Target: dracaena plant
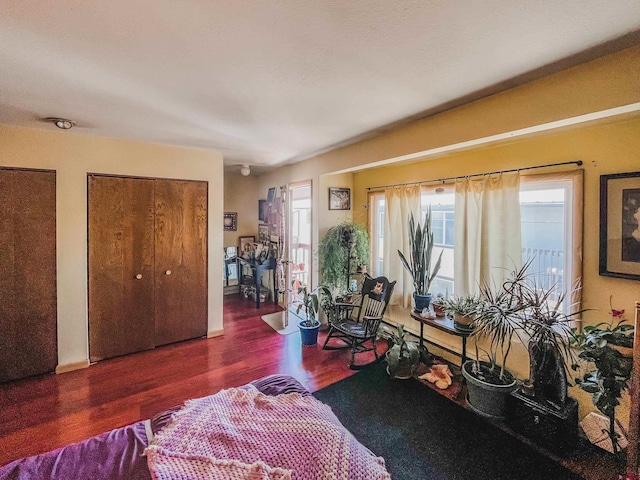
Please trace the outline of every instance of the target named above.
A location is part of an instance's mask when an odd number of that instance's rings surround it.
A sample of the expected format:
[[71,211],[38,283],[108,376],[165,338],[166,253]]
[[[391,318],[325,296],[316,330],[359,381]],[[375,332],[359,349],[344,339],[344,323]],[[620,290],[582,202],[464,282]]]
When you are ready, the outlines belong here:
[[431,208],[429,207],[425,215],[424,223],[416,222],[412,212],[410,215],[408,221],[409,244],[410,248],[408,258],[398,249],[398,254],[405,269],[409,272],[413,279],[414,293],[418,295],[428,295],[430,287],[440,268],[443,252],[441,252],[432,269],[431,263],[434,243],[434,236],[431,224]]

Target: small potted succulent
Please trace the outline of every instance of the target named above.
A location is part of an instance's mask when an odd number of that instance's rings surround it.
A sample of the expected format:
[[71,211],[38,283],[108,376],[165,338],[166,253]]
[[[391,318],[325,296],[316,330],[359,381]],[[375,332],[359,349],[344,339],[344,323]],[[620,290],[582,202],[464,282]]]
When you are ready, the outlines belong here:
[[446,298],[442,293],[438,293],[435,299],[431,303],[436,317],[444,317],[446,314],[445,303],[446,305]]
[[406,333],[402,324],[397,324],[396,329],[390,329],[384,326],[384,330],[390,337],[390,343],[392,344],[385,355],[387,363],[387,372],[392,378],[403,379],[408,379],[412,377],[419,362],[420,352],[417,344],[406,339]]
[[465,332],[469,332],[473,330],[475,317],[482,303],[479,297],[475,295],[468,295],[460,297],[452,297],[441,302],[444,309],[447,314],[453,317],[455,328]]

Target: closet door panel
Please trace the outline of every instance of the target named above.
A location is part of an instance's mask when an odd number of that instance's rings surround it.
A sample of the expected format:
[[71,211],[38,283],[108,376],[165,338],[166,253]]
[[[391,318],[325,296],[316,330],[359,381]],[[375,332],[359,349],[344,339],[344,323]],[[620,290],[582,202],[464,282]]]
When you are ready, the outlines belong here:
[[161,345],[206,335],[207,329],[207,182],[164,180],[157,179],[155,186],[155,261],[156,283],[155,287],[156,309],[156,344]]
[[56,172],[23,170],[0,169],[0,272],[0,382],[54,371],[57,364],[57,310],[56,275]]
[[90,360],[94,361],[143,350],[154,348],[155,344],[153,256],[154,194],[153,180],[97,176],[89,176],[89,330]]

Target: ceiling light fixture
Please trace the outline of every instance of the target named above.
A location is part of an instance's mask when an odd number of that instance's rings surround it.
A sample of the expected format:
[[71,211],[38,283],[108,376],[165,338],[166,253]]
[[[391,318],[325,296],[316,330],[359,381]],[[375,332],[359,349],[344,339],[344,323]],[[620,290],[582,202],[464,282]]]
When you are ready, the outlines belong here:
[[240,171],[241,175],[246,176],[250,175],[251,171],[250,170],[250,166],[246,164],[243,164],[241,167]]
[[47,121],[54,123],[58,128],[65,130],[71,129],[74,126],[78,124],[74,121],[66,119],[53,117],[44,118],[46,122]]

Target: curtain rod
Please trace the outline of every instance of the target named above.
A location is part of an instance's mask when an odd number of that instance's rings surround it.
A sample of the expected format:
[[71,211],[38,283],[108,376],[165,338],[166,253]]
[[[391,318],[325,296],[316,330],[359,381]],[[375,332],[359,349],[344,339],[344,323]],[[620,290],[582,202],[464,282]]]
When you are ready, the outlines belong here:
[[574,164],[578,166],[583,166],[583,160],[576,160],[578,161],[573,161],[550,164],[526,167],[490,172],[467,175],[463,175],[452,177],[441,178],[437,179],[420,181],[377,186],[373,187],[367,187],[367,191],[375,190],[400,186],[419,185],[432,182],[444,182],[450,180],[456,180],[460,178],[466,178],[513,172],[541,168],[569,165]]

